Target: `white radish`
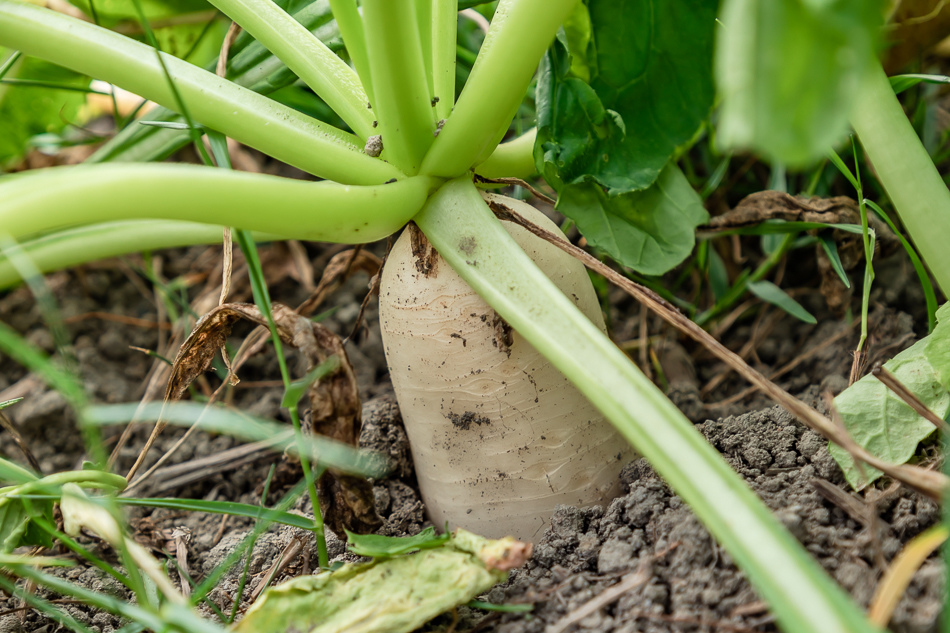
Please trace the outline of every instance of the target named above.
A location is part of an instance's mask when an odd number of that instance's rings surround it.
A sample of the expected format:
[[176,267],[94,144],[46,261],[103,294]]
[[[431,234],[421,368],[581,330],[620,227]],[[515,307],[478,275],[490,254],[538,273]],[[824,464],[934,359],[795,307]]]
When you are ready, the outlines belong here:
[[[410,442],[419,486],[431,520],[440,527],[445,523],[494,538],[510,535],[522,540],[537,540],[557,504],[587,505],[604,504],[619,492],[619,471],[634,454],[629,445],[570,382],[494,312],[434,251],[413,225],[400,236],[389,255],[380,282],[380,324],[392,381]],[[548,277],[603,331],[604,323],[593,287],[583,264],[515,224],[504,222],[505,228]],[[486,199],[498,201],[545,228],[559,234],[557,226],[529,204],[486,193]]]

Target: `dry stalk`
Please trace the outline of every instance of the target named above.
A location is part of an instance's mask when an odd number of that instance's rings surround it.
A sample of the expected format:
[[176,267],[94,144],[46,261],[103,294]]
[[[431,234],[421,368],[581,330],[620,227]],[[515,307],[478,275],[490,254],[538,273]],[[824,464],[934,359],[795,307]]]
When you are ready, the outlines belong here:
[[855,443],[845,430],[805,403],[787,392],[750,366],[739,356],[730,350],[653,291],[623,276],[578,247],[526,220],[509,208],[493,201],[490,206],[499,219],[515,223],[575,257],[592,270],[607,278],[677,329],[704,346],[714,355],[811,429],[845,449],[857,460],[867,464],[939,501],[948,487],[949,479],[941,473],[913,466],[892,464],[877,457]]

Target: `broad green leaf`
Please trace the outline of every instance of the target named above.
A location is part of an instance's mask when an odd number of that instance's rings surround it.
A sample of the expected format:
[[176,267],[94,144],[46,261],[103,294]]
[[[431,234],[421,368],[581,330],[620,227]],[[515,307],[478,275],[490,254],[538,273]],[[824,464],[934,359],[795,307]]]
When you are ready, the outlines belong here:
[[[49,534],[37,526],[31,519],[23,502],[19,500],[6,497],[0,497],[0,554],[8,554],[20,546],[33,545],[52,546],[52,540]],[[33,507],[42,512],[48,519],[52,520],[52,502],[45,501],[43,502],[34,502]]]
[[497,565],[502,561],[511,561],[517,567],[524,555],[523,544],[509,539],[492,542],[459,529],[452,539],[440,547],[409,555],[361,564],[347,564],[335,571],[296,578],[267,591],[232,630],[238,633],[285,633],[290,630],[305,633],[405,633],[413,631],[432,618],[460,604],[464,604],[506,578],[507,573],[497,568],[510,569],[512,565]]
[[709,112],[713,97],[711,58],[716,6],[715,0],[587,0],[588,19],[575,13],[542,62],[537,89],[538,133],[535,149],[536,164],[549,183],[560,189],[562,185],[597,182],[613,194],[645,189],[652,184],[675,151],[692,139]]
[[946,303],[937,309],[936,316],[938,323],[934,330],[925,340],[929,340],[932,336],[938,338],[926,347],[925,354],[928,361],[937,373],[938,378],[945,389],[950,391],[950,303]]
[[881,23],[881,3],[877,0],[724,0],[720,14],[722,24],[717,35],[715,66],[717,85],[722,101],[719,120],[719,141],[726,147],[752,149],[790,166],[800,166],[823,157],[828,148],[846,133],[853,99],[862,76],[877,63],[875,55],[876,35]]
[[[5,459],[0,458],[0,482],[4,482],[16,484],[26,483],[31,481],[35,481],[39,478],[30,471],[25,468]],[[0,495],[6,491],[0,487]]]
[[576,222],[578,228],[590,244],[605,251],[618,262],[646,275],[661,275],[682,262],[692,250],[695,242],[695,228],[709,219],[700,199],[676,165],[669,165],[649,189],[610,197],[595,183],[586,183],[567,186],[562,190],[557,203],[558,210]]
[[56,559],[44,556],[12,555],[14,554],[0,554],[0,566],[10,566],[27,565],[33,567],[71,567],[76,565],[75,561],[64,559]]
[[807,323],[814,324],[818,321],[802,306],[779,287],[773,283],[765,280],[761,280],[747,283],[747,287],[750,292],[759,298],[778,307],[792,316]]
[[[913,456],[919,443],[934,432],[935,426],[915,412],[900,398],[874,377],[868,374],[836,397],[835,404],[846,427],[854,440],[875,455],[887,461],[898,464],[905,463]],[[950,375],[950,304],[946,304],[937,311],[938,323],[933,332],[883,365],[901,382],[938,416],[944,419],[950,410],[950,394],[948,382]],[[865,465],[862,472],[845,450],[831,444],[829,450],[841,467],[849,483],[857,490],[875,481],[882,473]]]
[[9,554],[20,545],[30,519],[22,503],[8,498],[0,498],[0,554]]
[[362,556],[377,558],[389,558],[415,551],[440,547],[450,539],[450,533],[446,532],[441,535],[436,535],[434,527],[430,527],[413,536],[405,537],[392,537],[373,534],[361,535],[346,531],[349,550],[353,553]]
[[[83,123],[78,115],[86,97],[83,92],[21,85],[0,84],[0,148],[0,168],[8,167],[22,158],[30,150],[30,139],[40,134],[59,133],[70,123]],[[89,79],[64,68],[33,58],[22,58],[7,77],[33,80],[80,88],[89,88]],[[5,57],[1,48],[0,57]]]

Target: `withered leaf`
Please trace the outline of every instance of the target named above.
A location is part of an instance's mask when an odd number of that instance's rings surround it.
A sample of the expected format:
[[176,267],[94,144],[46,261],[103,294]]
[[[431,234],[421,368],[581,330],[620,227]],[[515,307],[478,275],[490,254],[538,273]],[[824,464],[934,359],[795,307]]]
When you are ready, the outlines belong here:
[[[339,369],[312,384],[306,389],[311,409],[305,416],[305,430],[357,447],[361,424],[361,407],[355,375],[339,337],[322,325],[313,322],[284,305],[274,303],[271,308],[278,335],[283,343],[293,346],[306,356],[309,370],[334,355],[339,359]],[[201,318],[177,355],[166,391],[166,399],[178,399],[199,374],[208,369],[217,350],[223,347],[234,324],[242,318],[266,327],[267,321],[257,306],[245,302],[219,305]],[[328,469],[318,483],[325,524],[341,537],[345,538],[344,528],[359,534],[375,531],[383,524],[376,512],[372,487],[365,479]]]
[[[770,220],[834,224],[861,224],[860,210],[857,202],[846,196],[825,198],[794,196],[780,191],[762,191],[747,196],[733,209],[719,216],[711,218],[708,225],[699,229],[721,231],[755,225]],[[815,247],[821,281],[820,289],[831,312],[837,316],[843,315],[849,305],[852,292],[840,279],[823,247],[819,244]],[[832,235],[844,270],[850,271],[863,261],[863,243],[861,235],[833,228]],[[867,215],[869,224],[876,234],[876,252],[887,255],[899,246],[899,241],[887,225],[869,211]]]

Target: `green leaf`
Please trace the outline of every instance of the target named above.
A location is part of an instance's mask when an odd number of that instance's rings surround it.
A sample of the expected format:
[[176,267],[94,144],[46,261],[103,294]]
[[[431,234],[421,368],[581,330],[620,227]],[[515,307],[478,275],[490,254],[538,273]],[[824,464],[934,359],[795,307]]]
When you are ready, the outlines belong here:
[[881,3],[877,0],[848,1],[840,0],[724,0],[720,14],[722,26],[718,35],[715,60],[717,85],[722,101],[719,122],[719,140],[726,147],[752,149],[790,166],[801,166],[822,157],[829,146],[846,134],[851,106],[863,75],[877,63],[875,55],[876,38],[881,22]]
[[506,572],[490,568],[485,561],[493,558],[497,561],[519,544],[512,540],[490,541],[460,530],[453,538],[440,547],[409,555],[361,564],[348,564],[332,572],[295,578],[267,591],[249,610],[246,615],[232,630],[236,633],[283,633],[296,630],[311,633],[406,633],[413,631],[432,618],[460,604],[464,604],[506,578]]
[[293,382],[286,388],[282,399],[281,406],[289,409],[296,407],[300,400],[310,387],[315,382],[338,370],[340,366],[339,358],[336,355],[332,355],[325,360],[314,367],[302,378]]
[[[19,79],[62,85],[71,89],[57,89],[9,84],[0,85],[0,137],[0,168],[11,165],[22,158],[30,148],[30,139],[36,135],[61,132],[69,122],[81,122],[77,117],[86,97],[85,93],[72,89],[88,89],[90,79],[71,71],[34,58],[21,58],[9,74]],[[0,57],[4,51],[0,48]]]
[[[187,123],[176,121],[160,121],[144,120],[136,122],[140,125],[158,128],[177,130],[188,130],[192,129]],[[205,126],[195,125],[195,129],[203,130]]]
[[0,501],[0,554],[8,554],[21,545],[21,541],[30,519],[22,503],[3,497]]
[[[39,478],[30,471],[14,463],[0,457],[0,482],[12,482],[15,484],[20,484],[27,483],[31,481],[35,481]],[[0,489],[0,493],[4,492]]]
[[538,134],[535,146],[535,161],[540,171],[554,187],[593,181],[605,187],[613,194],[645,189],[652,184],[675,151],[693,138],[711,108],[713,96],[711,59],[716,5],[715,0],[587,0],[587,20],[575,13],[541,63],[537,89]]
[[[0,497],[0,554],[8,554],[18,547],[29,545],[41,545],[47,547],[52,547],[52,540],[49,534],[34,523],[31,519],[23,502],[19,500],[6,497]],[[47,501],[34,504],[34,508],[38,507],[47,519],[52,520],[52,502]]]
[[313,520],[296,514],[252,505],[234,502],[171,498],[146,498],[118,497],[114,501],[120,505],[142,506],[146,507],[167,508],[177,510],[223,514],[252,518],[271,523],[278,523],[307,530],[313,528]]
[[950,82],[950,77],[943,75],[921,74],[906,74],[888,77],[895,94],[899,94],[904,91],[920,83],[945,84]]
[[716,250],[710,244],[708,252],[709,261],[708,270],[709,281],[711,290],[716,301],[725,296],[729,289],[729,283],[728,272],[723,261]]
[[851,288],[851,284],[840,258],[837,247],[832,235],[827,231],[823,231],[817,235],[822,247],[829,259],[832,266],[846,288]]
[[797,233],[814,229],[837,229],[859,235],[864,234],[860,224],[836,224],[816,222],[808,222],[777,220],[767,220],[758,224],[743,226],[716,232],[716,236],[734,235],[763,235]]
[[[845,426],[854,440],[873,454],[891,463],[900,464],[907,462],[914,454],[919,443],[934,432],[935,427],[873,376],[868,375],[855,383],[835,398],[835,404]],[[950,304],[945,304],[937,311],[938,323],[932,333],[883,365],[939,417],[946,418],[950,408]],[[829,450],[841,467],[849,483],[856,489],[860,489],[875,481],[882,473],[866,465],[860,470],[846,450],[830,444]]]
[[938,379],[946,390],[950,391],[950,335],[948,331],[950,327],[950,303],[946,303],[936,311],[938,323],[933,332],[924,340],[929,340],[933,337],[938,337],[928,345],[924,352],[927,359],[936,372]]
[[12,399],[6,401],[0,402],[0,410],[1,410],[19,402],[24,399],[21,397],[16,398]]
[[653,186],[643,191],[609,197],[599,185],[591,183],[571,185],[563,189],[557,203],[558,210],[576,222],[578,228],[592,245],[605,251],[618,262],[646,275],[661,275],[682,262],[692,251],[695,241],[695,228],[709,219],[700,199],[677,166],[673,165],[664,170]]
[[451,535],[447,532],[441,535],[437,535],[434,527],[430,527],[413,536],[405,537],[392,537],[373,534],[361,535],[346,531],[349,550],[353,553],[362,556],[377,558],[388,558],[416,551],[440,547],[450,540]]
[[762,280],[750,282],[746,285],[749,291],[759,298],[778,307],[787,313],[807,323],[814,324],[818,321],[807,310],[775,284],[768,281]]

